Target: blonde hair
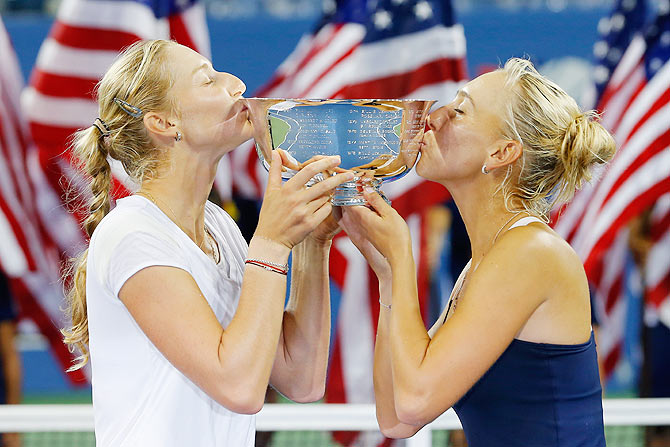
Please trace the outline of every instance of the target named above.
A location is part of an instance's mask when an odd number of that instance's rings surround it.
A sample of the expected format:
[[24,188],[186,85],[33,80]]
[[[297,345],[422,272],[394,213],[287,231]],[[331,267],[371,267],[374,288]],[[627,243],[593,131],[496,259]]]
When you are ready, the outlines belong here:
[[[168,93],[174,82],[168,63],[167,49],[176,43],[163,40],[140,41],[125,49],[109,69],[97,86],[96,93],[99,110],[99,119],[90,127],[76,132],[71,149],[78,160],[81,168],[90,178],[91,197],[88,206],[88,215],[82,225],[89,238],[111,207],[110,192],[112,177],[108,156],[121,162],[128,175],[139,184],[144,179],[157,175],[161,167],[160,151],[154,144],[143,123],[142,112],[176,110]],[[88,343],[89,339],[86,300],[86,279],[87,249],[77,258],[73,260],[70,270],[73,276],[66,298],[72,326],[61,331],[71,351],[77,350],[82,352],[70,370],[75,370],[84,366],[89,360]]]
[[[513,57],[500,69],[506,76],[506,86],[511,93],[503,131],[504,138],[521,142],[523,151],[518,168],[509,167],[500,187],[507,209],[522,208],[532,214],[548,219],[548,213],[555,204],[569,201],[584,182],[591,180],[591,168],[595,163],[604,164],[613,157],[616,147],[612,137],[598,121],[598,114],[593,110],[582,112],[574,99],[553,82],[537,72],[530,61]],[[518,181],[512,185],[512,172],[518,170]]]

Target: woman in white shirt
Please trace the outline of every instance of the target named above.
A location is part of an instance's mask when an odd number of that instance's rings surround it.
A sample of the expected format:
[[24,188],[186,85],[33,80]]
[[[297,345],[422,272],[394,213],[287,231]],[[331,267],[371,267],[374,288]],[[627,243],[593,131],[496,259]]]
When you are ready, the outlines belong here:
[[[74,285],[68,296],[73,326],[63,331],[66,343],[83,351],[76,369],[91,360],[96,439],[98,446],[254,446],[254,414],[261,408],[268,382],[289,398],[300,402],[317,401],[324,393],[330,330],[328,267],[329,247],[338,227],[331,215],[330,191],[339,184],[352,179],[352,173],[338,174],[308,189],[303,186],[316,173],[336,167],[340,160],[330,156],[307,165],[294,177],[282,185],[280,156],[275,153],[257,229],[248,247],[233,220],[223,210],[207,201],[220,157],[252,137],[252,130],[242,96],[245,86],[236,76],[215,71],[209,61],[194,51],[171,41],[141,41],[125,50],[104,76],[98,87],[99,116],[94,125],[77,133],[73,149],[91,179],[92,198],[84,229],[91,237],[89,247],[75,267]],[[107,157],[115,158],[141,187],[133,196],[118,200],[110,213],[111,170]],[[291,295],[284,309],[289,252],[293,251]]]

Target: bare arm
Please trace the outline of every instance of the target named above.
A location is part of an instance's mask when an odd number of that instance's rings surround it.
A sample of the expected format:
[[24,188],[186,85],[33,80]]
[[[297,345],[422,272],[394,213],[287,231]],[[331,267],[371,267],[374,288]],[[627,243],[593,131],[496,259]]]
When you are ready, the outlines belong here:
[[[246,265],[238,307],[232,321],[224,330],[193,279],[187,272],[177,268],[156,266],[145,268],[128,279],[119,292],[120,298],[145,334],[171,363],[213,398],[226,407],[238,413],[255,413],[261,408],[277,350],[279,337],[281,332],[286,284],[286,276],[252,265]],[[324,159],[307,166],[282,186],[280,174],[281,159],[275,153],[269,181],[257,231],[249,246],[248,256],[278,263],[286,263],[291,248],[300,242],[330,214],[329,191],[337,185],[350,179],[350,174],[340,174],[307,189],[303,187],[304,183],[315,174],[335,164],[332,160]]]
[[[394,307],[391,318],[390,340],[392,347],[392,359],[396,409],[400,420],[414,424],[426,424],[456,403],[493,364],[545,298],[534,273],[543,260],[542,249],[532,248],[525,250],[518,247],[518,240],[514,243],[501,239],[498,246],[484,259],[465,289],[457,312],[436,333],[433,339],[429,337],[422,322],[417,297],[415,271],[413,267],[395,259],[391,262],[394,274]],[[508,255],[510,249],[517,249],[513,258]],[[527,272],[522,276],[514,275],[517,270]]]
[[339,225],[347,232],[350,239],[363,255],[377,276],[379,284],[380,308],[375,345],[373,379],[375,394],[376,413],[380,429],[385,436],[393,438],[401,438],[410,437],[422,427],[405,424],[398,419],[395,409],[395,403],[391,362],[391,349],[389,339],[391,311],[387,306],[392,306],[392,274],[391,269],[387,261],[371,243],[365,237],[361,228],[357,226],[356,220],[353,214],[345,211]]
[[[392,366],[392,352],[390,340],[391,310],[382,306],[380,310],[374,356],[374,380],[376,413],[380,429],[385,436],[392,438],[405,438],[413,436],[423,426],[407,424],[400,421],[396,413]],[[392,303],[391,283],[390,279],[383,282],[380,279],[380,296],[383,303]]]
[[4,321],[0,323],[0,355],[2,358],[2,363],[4,368],[4,372],[6,395],[6,404],[21,404],[21,398],[22,372],[21,361],[15,344],[16,332],[16,324],[12,321]]
[[269,383],[284,395],[297,402],[312,402],[320,399],[324,396],[330,336],[330,313],[329,268],[328,262],[331,240],[319,240],[309,237],[293,249],[291,291],[288,304],[284,313],[281,334]]
[[[246,265],[239,303],[234,318],[224,330],[191,275],[182,269],[155,266],[141,270],[130,278],[121,289],[119,296],[143,331],[168,360],[208,394],[230,410],[240,413],[256,413],[262,405],[280,332],[286,284],[285,276],[250,265]],[[249,256],[269,258],[271,254],[276,262],[287,261],[289,250],[271,242],[260,239],[251,241]]]
[[[377,394],[393,392],[393,403],[378,404],[380,426],[392,426],[393,408],[397,417],[400,435],[412,435],[408,426],[420,427],[431,421],[459,400],[497,359],[534,312],[546,300],[551,288],[544,279],[557,271],[559,262],[552,246],[545,238],[536,243],[528,243],[528,234],[521,230],[504,236],[471,276],[455,315],[430,338],[421,317],[417,295],[416,276],[408,230],[401,217],[374,195],[367,194],[377,212],[361,207],[354,211],[358,216],[360,227],[366,229],[368,238],[387,258],[391,267],[393,303],[387,327],[380,324],[380,329],[388,331],[392,386],[388,386],[388,379],[377,381],[380,386]],[[383,356],[379,354],[378,358],[381,367]]]
[[[5,388],[6,392],[5,401],[6,404],[21,404],[22,371],[22,367],[20,357],[15,345],[16,331],[16,324],[12,321],[4,321],[0,323],[0,355],[4,368]],[[2,438],[6,447],[20,447],[21,443],[20,433],[3,433]]]

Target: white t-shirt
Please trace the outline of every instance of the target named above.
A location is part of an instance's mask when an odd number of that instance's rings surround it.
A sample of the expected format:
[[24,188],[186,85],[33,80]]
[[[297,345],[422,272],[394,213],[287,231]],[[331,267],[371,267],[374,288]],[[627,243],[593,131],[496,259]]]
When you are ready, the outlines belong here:
[[97,447],[156,446],[165,447],[210,446],[253,447],[255,434],[255,416],[234,413],[217,403],[172,365],[144,334],[118,296],[121,287],[132,275],[149,266],[171,266],[185,270],[192,276],[224,328],[230,323],[238,304],[247,249],[247,245],[235,223],[227,213],[212,203],[207,203],[205,209],[205,224],[218,243],[221,261],[217,265],[176,225],[153,203],[141,196],[131,196],[117,201],[117,205],[101,222],[91,238],[88,257],[86,286],[96,443]]

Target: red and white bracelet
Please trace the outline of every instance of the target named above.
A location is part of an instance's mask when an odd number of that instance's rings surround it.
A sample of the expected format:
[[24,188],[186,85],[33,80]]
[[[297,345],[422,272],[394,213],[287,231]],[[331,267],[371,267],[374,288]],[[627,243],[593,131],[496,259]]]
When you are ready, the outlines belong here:
[[266,270],[270,271],[284,275],[287,275],[289,268],[288,263],[284,264],[281,264],[259,259],[249,258],[245,260],[245,264],[249,264],[257,266],[265,269]]

